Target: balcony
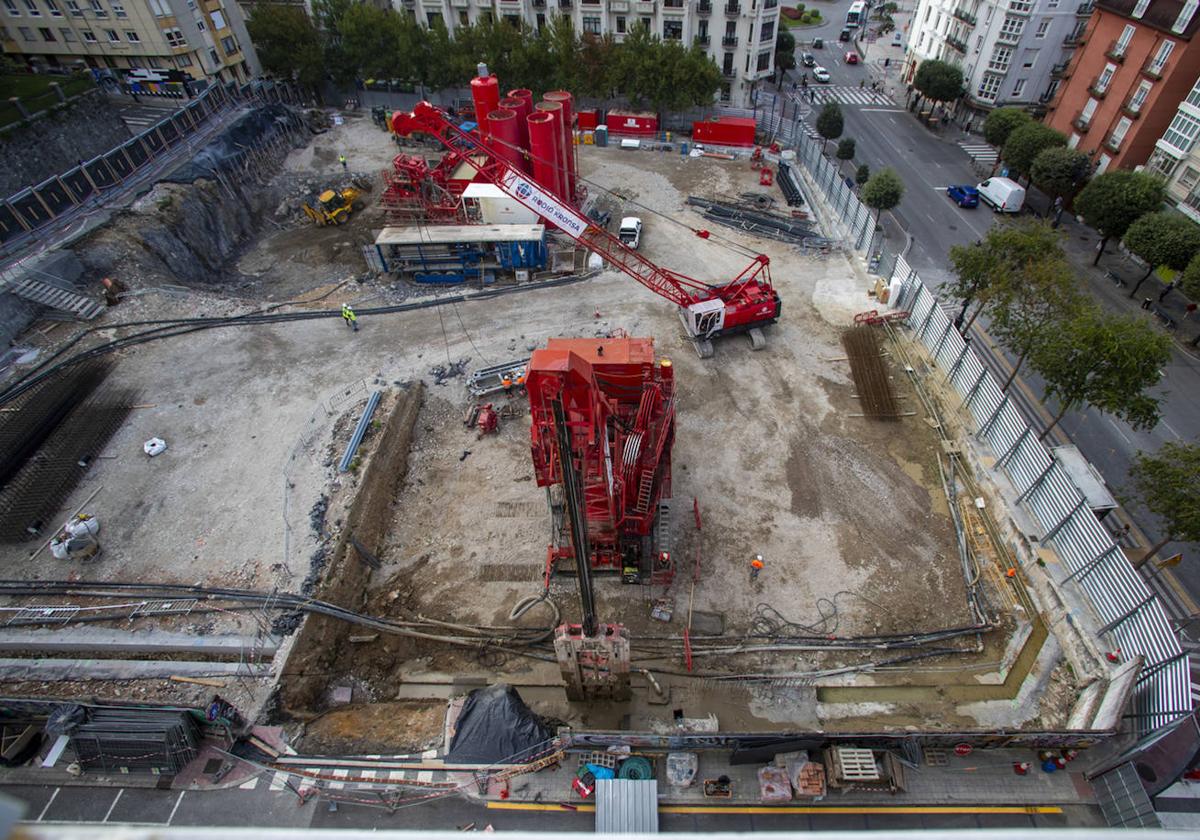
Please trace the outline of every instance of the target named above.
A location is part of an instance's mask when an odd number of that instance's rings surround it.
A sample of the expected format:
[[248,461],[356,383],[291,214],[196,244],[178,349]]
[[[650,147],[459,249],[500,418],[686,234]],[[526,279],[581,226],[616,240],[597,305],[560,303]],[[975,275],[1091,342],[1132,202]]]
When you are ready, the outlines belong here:
[[967,45],[965,41],[958,39],[948,34],[945,38],[946,44],[957,51],[965,55],[967,51]]
[[1126,116],[1132,119],[1138,119],[1144,106],[1144,96],[1142,101],[1138,101],[1132,96],[1124,102],[1121,107],[1121,112]]
[[677,9],[682,10],[684,7],[684,0],[663,0],[663,9]]
[[1082,110],[1072,121],[1072,126],[1082,133],[1086,133],[1089,129],[1092,118],[1091,116],[1084,116]]
[[738,42],[737,36],[726,35],[722,37],[722,46],[731,48],[736,46]]
[[1062,43],[1064,47],[1077,47],[1083,45],[1085,42],[1082,33],[1073,33],[1063,38]]
[[695,37],[695,43],[700,46],[705,47],[709,46],[711,41],[710,36],[706,35],[699,35]]
[[1084,2],[1077,6],[1075,14],[1081,17],[1090,17],[1095,7],[1093,2]]
[[741,5],[738,3],[726,3],[725,8],[725,14],[728,16],[738,16],[741,12]]
[[1070,74],[1069,70],[1070,66],[1070,62],[1063,62],[1052,66],[1050,73],[1051,77],[1057,79],[1064,79],[1069,78]]
[[1020,41],[1022,33],[1020,32],[1010,32],[1002,31],[998,33],[996,40],[997,43],[1015,45]]
[[1140,69],[1140,73],[1147,78],[1156,81],[1161,80],[1166,70],[1167,64],[1149,61]]
[[1090,96],[1098,100],[1103,100],[1106,96],[1108,87],[1111,83],[1111,79],[1101,85],[1098,77],[1088,88]]
[[732,79],[736,77],[736,70],[732,67],[724,67],[722,70],[722,76],[728,79]]
[[1105,148],[1113,152],[1118,152],[1122,144],[1124,138],[1118,138],[1114,136],[1110,136],[1103,144]]
[[778,0],[765,0],[763,6],[764,10],[769,11],[778,8]]
[[976,17],[965,10],[960,8],[956,8],[951,13],[954,18],[971,26],[975,26],[977,22]]
[[1119,40],[1114,40],[1105,55],[1111,60],[1122,65],[1128,48],[1128,44],[1121,44]]

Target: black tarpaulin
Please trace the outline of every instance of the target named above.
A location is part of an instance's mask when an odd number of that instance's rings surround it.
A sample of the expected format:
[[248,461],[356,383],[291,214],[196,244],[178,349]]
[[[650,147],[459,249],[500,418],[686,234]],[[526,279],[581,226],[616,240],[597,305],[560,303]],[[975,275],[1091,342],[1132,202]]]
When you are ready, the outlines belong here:
[[544,749],[550,738],[550,733],[538,718],[528,707],[514,688],[506,684],[498,684],[471,692],[455,725],[455,731],[448,754],[445,759],[447,763],[464,764],[486,764],[523,763],[531,760]]

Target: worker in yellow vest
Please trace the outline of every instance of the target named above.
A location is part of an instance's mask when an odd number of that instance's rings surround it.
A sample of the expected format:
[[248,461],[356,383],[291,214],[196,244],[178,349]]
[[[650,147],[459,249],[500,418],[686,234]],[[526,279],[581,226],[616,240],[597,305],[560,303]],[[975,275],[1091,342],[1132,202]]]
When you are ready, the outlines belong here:
[[357,320],[357,316],[349,305],[344,303],[342,309],[342,316],[347,325],[353,328],[354,331],[358,331]]

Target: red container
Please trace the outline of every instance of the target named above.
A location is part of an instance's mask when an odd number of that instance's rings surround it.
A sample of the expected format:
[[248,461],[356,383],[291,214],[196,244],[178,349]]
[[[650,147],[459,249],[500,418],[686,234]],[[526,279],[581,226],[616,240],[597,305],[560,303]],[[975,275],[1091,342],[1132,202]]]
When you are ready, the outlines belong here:
[[574,140],[574,106],[572,93],[560,90],[547,92],[544,96],[544,100],[550,102],[558,102],[562,104],[563,136],[564,150],[567,163],[567,173],[568,179],[567,194],[571,201],[575,202],[577,174],[576,151]]
[[559,132],[556,114],[537,111],[528,117],[527,122],[530,138],[530,149],[532,172],[535,181],[545,189],[558,197],[561,186],[558,179],[558,166]]
[[533,112],[534,106],[534,99],[533,92],[528,89],[514,89],[507,92],[507,98],[521,99],[526,103],[525,110],[526,117]]
[[656,114],[618,111],[609,111],[606,118],[607,129],[610,135],[620,135],[637,137],[654,136],[658,131],[658,118]]
[[481,136],[487,136],[487,115],[499,108],[499,89],[498,82],[495,76],[473,78],[470,84],[476,120]]
[[753,118],[731,117],[722,117],[703,121],[693,122],[692,136],[693,142],[716,145],[738,147],[751,147],[755,145],[756,123]]
[[561,102],[542,101],[535,106],[536,110],[550,114],[556,120],[555,153],[556,182],[558,186],[554,193],[559,197],[570,200],[570,188],[569,165],[567,161],[567,152],[563,139],[564,132],[563,107]]
[[500,158],[506,161],[520,171],[525,172],[524,156],[521,150],[520,141],[520,127],[518,121],[517,114],[513,111],[505,109],[498,109],[491,112],[487,117],[488,131],[493,141],[491,145],[495,148]]
[[519,131],[519,139],[518,144],[522,153],[523,169],[527,174],[531,172],[528,159],[528,132],[527,119],[529,112],[525,110],[525,100],[511,97],[507,97],[500,100],[500,109],[509,110],[515,112]]
[[599,126],[599,111],[596,109],[581,109],[576,112],[578,129],[582,130],[593,130]]

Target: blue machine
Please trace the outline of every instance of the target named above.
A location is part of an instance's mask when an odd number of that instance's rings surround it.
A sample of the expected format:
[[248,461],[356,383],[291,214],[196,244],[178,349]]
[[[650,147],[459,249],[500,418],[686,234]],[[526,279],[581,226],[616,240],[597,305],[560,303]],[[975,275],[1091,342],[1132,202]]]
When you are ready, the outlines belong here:
[[387,227],[378,235],[375,246],[383,272],[400,275],[421,283],[453,284],[473,281],[487,284],[495,281],[497,272],[510,273],[543,270],[547,263],[544,225],[487,224],[483,225]]

